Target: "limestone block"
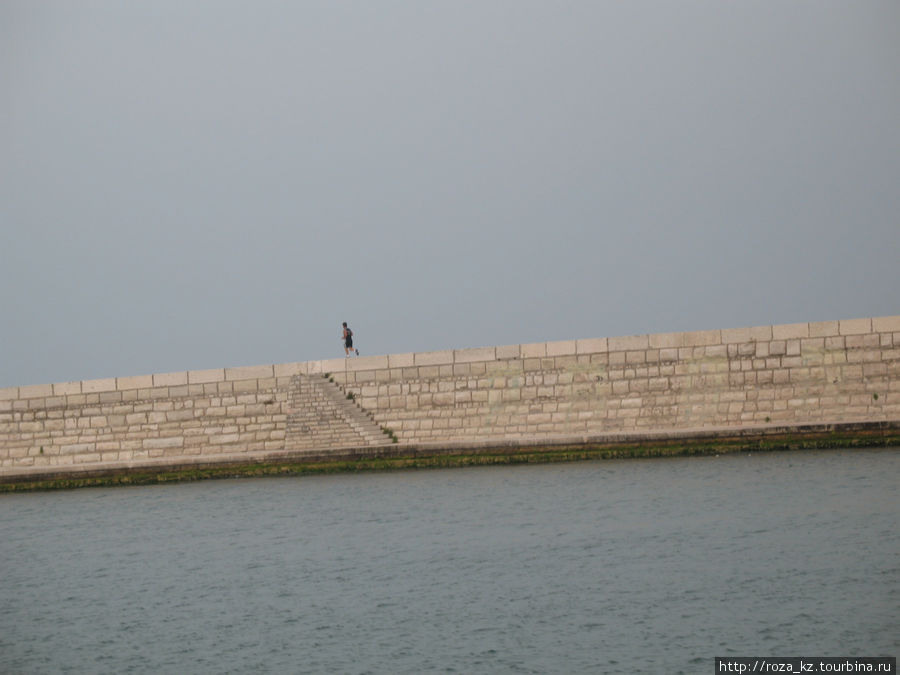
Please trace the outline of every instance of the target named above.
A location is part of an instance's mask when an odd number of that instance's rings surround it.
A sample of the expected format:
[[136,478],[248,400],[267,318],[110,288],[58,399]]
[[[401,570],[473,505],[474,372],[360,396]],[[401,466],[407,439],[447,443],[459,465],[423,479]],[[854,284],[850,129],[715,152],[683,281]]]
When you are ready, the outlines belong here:
[[825,349],[825,339],[820,337],[816,338],[809,338],[800,340],[801,348],[801,353],[810,352],[821,351]]
[[277,364],[273,365],[273,376],[277,378],[285,377],[289,377],[300,374],[306,374],[306,363],[292,362],[290,363]]
[[377,356],[365,356],[357,357],[353,356],[349,359],[345,358],[343,366],[335,366],[331,372],[336,372],[343,370],[352,372],[363,371],[369,371],[389,368],[389,358],[385,355],[379,355]]
[[776,325],[772,327],[773,338],[776,340],[782,340],[804,338],[810,337],[809,323],[796,323],[792,324]]
[[[54,396],[61,396],[73,394],[81,394],[81,384],[80,380],[75,382],[55,383],[52,386]],[[2,398],[1,394],[0,398]]]
[[641,364],[646,362],[646,351],[627,351],[626,354],[626,364]]
[[94,451],[95,447],[95,443],[77,443],[71,444],[62,445],[59,450],[60,454],[67,455],[81,454]]
[[547,356],[546,343],[531,343],[529,344],[524,344],[520,345],[520,354],[523,359],[532,358],[541,358]]
[[842,335],[852,335],[868,333],[872,332],[872,319],[852,319],[850,320],[843,320],[839,321],[839,333]]
[[179,448],[183,447],[184,439],[180,436],[175,437],[155,438],[147,438],[142,440],[142,448],[148,450],[155,450],[171,448]]
[[107,392],[116,391],[116,378],[106,378],[102,379],[86,380],[81,382],[81,391],[85,394],[93,394],[101,392]]
[[809,337],[826,337],[835,336],[840,334],[838,321],[825,321],[821,322],[815,322],[809,323]]
[[52,384],[47,384],[45,385],[29,385],[18,387],[18,397],[16,398],[22,399],[41,398],[53,396]]
[[569,340],[567,341],[556,341],[546,343],[546,356],[551,357],[572,356],[576,355],[577,351],[576,347],[577,345],[575,340]]
[[248,366],[229,368],[225,368],[225,380],[247,380],[263,378],[269,378],[274,377],[274,365],[260,365],[258,366]]
[[159,387],[188,385],[188,373],[184,371],[180,372],[174,372],[155,374],[152,375],[152,385],[148,386]]
[[700,346],[717,345],[722,343],[721,334],[721,330],[706,330],[702,331],[687,332],[682,334],[684,346]]
[[116,390],[126,390],[146,388],[153,386],[153,375],[143,375],[139,376],[122,377],[116,378]]
[[467,363],[485,361],[494,361],[496,358],[496,350],[492,347],[482,347],[466,349],[454,350],[453,355],[454,364]]
[[415,353],[414,358],[414,362],[416,366],[437,366],[453,363],[453,350],[438,351]]
[[402,354],[392,354],[388,355],[388,363],[387,367],[392,368],[406,368],[415,366],[415,353],[404,353]]
[[19,398],[18,391],[18,387],[9,387],[5,388],[0,388],[0,401],[7,401],[14,400]]
[[223,368],[213,369],[189,371],[187,372],[188,382],[190,384],[205,384],[218,383],[224,381],[225,377],[225,372]]
[[773,335],[773,327],[769,326],[759,326],[755,327],[750,327],[726,329],[721,329],[722,342],[727,344],[736,343],[742,343],[756,341],[767,341],[772,339]]
[[250,380],[237,380],[232,383],[232,391],[237,394],[238,393],[255,392],[259,390],[258,380],[248,379]]
[[878,317],[872,319],[872,324],[874,331],[881,333],[896,332],[900,332],[900,315],[896,316]]
[[517,344],[518,345],[508,345],[496,347],[496,359],[517,359],[521,357],[521,346]]
[[[608,348],[610,352],[620,352],[627,351],[646,350],[651,347],[648,335],[635,335],[629,336],[612,337],[608,338]],[[655,348],[669,345],[651,345]]]

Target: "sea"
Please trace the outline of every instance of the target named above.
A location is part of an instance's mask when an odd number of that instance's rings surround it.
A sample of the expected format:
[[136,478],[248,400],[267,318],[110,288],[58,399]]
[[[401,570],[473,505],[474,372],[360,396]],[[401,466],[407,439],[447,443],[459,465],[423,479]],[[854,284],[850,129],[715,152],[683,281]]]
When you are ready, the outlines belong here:
[[713,673],[716,656],[897,656],[900,645],[900,448],[760,453],[248,479],[0,495],[0,673]]

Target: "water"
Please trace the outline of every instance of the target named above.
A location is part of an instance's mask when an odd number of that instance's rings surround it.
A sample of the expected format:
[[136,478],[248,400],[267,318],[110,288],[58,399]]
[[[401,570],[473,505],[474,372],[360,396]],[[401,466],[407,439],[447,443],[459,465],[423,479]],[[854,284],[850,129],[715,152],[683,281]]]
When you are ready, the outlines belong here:
[[898,532],[900,449],[876,451],[805,452],[290,478],[216,481],[188,484],[0,496],[0,671],[16,673],[167,673],[270,672],[315,673],[710,673],[715,655],[826,656],[897,655],[900,640],[900,536]]

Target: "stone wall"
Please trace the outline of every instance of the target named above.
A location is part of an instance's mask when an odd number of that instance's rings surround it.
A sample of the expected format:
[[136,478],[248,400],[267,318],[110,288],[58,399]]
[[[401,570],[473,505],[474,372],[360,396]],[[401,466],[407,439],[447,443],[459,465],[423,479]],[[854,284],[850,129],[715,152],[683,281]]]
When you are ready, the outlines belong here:
[[390,428],[405,442],[506,440],[519,441],[555,435],[588,436],[615,431],[637,431],[774,424],[900,419],[900,316],[866,319],[554,342],[322,362],[322,370],[336,369],[334,376],[382,426]]
[[524,446],[562,438],[589,440],[597,435],[624,432],[762,427],[772,425],[900,420],[900,316],[878,318],[578,340],[160,374],[0,389],[0,476],[39,472],[188,464],[254,458],[325,454],[357,445],[377,448],[386,442],[379,427],[392,431],[403,445],[517,443]]
[[286,373],[278,377],[274,366],[262,366],[159,374],[0,389],[0,472],[25,467],[62,469],[70,467],[111,464],[133,466],[212,455],[249,453],[284,448],[290,376]]

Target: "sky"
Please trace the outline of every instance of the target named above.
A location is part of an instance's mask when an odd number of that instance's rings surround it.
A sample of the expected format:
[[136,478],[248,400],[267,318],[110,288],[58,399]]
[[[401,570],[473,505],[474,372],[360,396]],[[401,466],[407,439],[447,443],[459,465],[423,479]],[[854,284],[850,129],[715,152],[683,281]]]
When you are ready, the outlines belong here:
[[900,2],[884,1],[559,0],[253,0],[0,0],[0,387],[187,370],[313,360],[343,356],[340,322],[349,322],[362,355],[879,316],[900,314]]

